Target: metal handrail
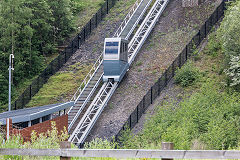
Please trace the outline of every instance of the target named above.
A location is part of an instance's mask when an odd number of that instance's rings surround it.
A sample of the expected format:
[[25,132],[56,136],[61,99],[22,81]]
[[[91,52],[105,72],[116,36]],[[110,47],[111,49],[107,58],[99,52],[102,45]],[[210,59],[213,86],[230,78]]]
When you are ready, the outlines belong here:
[[127,15],[117,30],[114,35],[114,37],[119,37],[122,32],[126,26],[127,22],[128,23],[132,16],[135,12],[143,0],[137,0]]
[[[95,73],[96,71],[102,63],[103,58],[103,54],[101,54],[98,58],[97,60],[87,75],[84,79],[82,83],[81,82],[80,86],[75,93],[71,100],[72,102],[73,100],[75,104],[77,100],[81,94],[81,93],[84,89],[86,86],[86,85],[88,82],[92,77]],[[79,92],[79,96],[78,94]]]
[[[97,60],[87,75],[84,79],[75,93],[72,98],[71,101],[74,101],[75,104],[77,100],[88,83],[89,80],[91,79],[95,72],[101,64],[103,57],[103,52],[98,58]],[[121,24],[117,31],[115,32],[114,36],[114,38],[116,34],[117,35],[119,36],[122,32],[128,22],[132,16],[135,12],[138,7],[143,0],[137,0],[134,5],[131,9],[129,13],[127,15],[124,20]],[[71,107],[68,112],[73,108]]]
[[[77,119],[78,117],[81,113],[85,106],[87,105],[88,101],[93,94],[97,87],[100,82],[101,78],[99,78],[97,82],[94,86],[94,87],[91,91],[82,105],[79,109],[78,111],[68,126],[68,131],[70,131],[73,125]],[[104,76],[103,75],[103,72],[102,75],[100,77]]]
[[[75,105],[80,97],[87,86],[87,85],[91,80],[102,63],[103,59],[103,53],[102,53],[97,60],[93,66],[90,71],[84,79],[80,86],[75,93],[71,100],[72,102],[73,100]],[[131,9],[129,13],[127,15],[124,20],[121,24],[117,31],[116,31],[114,35],[118,35],[119,36],[122,32],[126,26],[133,15],[136,11],[139,6],[143,1],[144,0],[137,0],[134,5]],[[76,120],[76,114],[70,124],[68,129],[71,128],[71,127]],[[69,114],[74,106],[74,105],[69,109],[68,114]],[[76,113],[79,115],[81,111]]]

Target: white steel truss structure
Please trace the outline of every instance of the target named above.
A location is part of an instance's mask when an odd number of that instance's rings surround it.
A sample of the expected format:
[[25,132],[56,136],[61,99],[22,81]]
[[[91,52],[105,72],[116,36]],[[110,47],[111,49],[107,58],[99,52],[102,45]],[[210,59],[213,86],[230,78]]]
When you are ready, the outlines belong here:
[[86,138],[94,124],[103,110],[105,106],[109,100],[111,96],[114,92],[117,87],[117,82],[113,82],[110,81],[106,82],[105,82],[96,96],[88,109],[85,113],[83,117],[76,128],[76,129],[69,139],[70,141],[77,145],[80,145]]
[[129,46],[130,46],[128,51],[129,53],[129,66],[133,62],[138,52],[144,43],[148,36],[151,32],[159,18],[162,13],[166,7],[169,1],[170,0],[158,0],[156,1],[141,25],[132,39],[129,44]]
[[[76,105],[78,101],[82,96],[84,91],[86,90],[93,78],[99,70],[101,65],[102,65],[103,59],[103,54],[101,54],[81,84],[75,93],[71,100],[72,101],[74,101],[74,106],[73,106],[69,109],[68,114],[69,115],[71,114],[76,107]],[[68,131],[70,131],[76,121],[88,102],[98,86],[100,81],[102,78],[103,73],[102,71],[101,75],[96,83],[83,103],[80,107],[75,115],[71,120],[69,116],[70,121],[69,125],[68,126]],[[119,37],[130,20],[139,7],[143,2],[145,0],[137,0],[134,5],[131,9],[118,29],[114,35]],[[145,7],[141,14],[136,21],[132,27],[131,30],[127,36],[127,39],[130,35],[130,32],[134,32],[133,31],[137,25],[141,18],[152,1],[153,0],[149,0],[148,4]]]
[[[118,82],[114,82],[108,81],[109,82],[105,82],[98,93],[95,97],[93,101],[75,129],[72,135],[70,136],[69,141],[73,142],[74,144],[79,145],[83,144],[87,136],[98,118],[117,87],[119,83]],[[169,0],[157,0],[151,9],[138,30],[129,44],[128,49],[130,53],[129,58],[129,64],[131,64],[140,49],[150,33],[160,16],[163,11],[168,3]]]
[[120,37],[121,34],[124,29],[127,25],[131,18],[138,8],[143,1],[144,0],[137,0],[133,6],[130,11],[124,19],[120,26],[119,27],[114,35],[114,37]]

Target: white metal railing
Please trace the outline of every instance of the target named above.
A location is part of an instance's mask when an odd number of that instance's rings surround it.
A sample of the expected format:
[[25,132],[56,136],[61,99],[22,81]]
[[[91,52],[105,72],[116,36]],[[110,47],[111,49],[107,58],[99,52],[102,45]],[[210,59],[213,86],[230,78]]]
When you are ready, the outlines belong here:
[[[108,101],[111,97],[117,87],[119,83],[118,82],[112,83],[110,81],[106,82],[105,82],[89,107],[73,132],[69,139],[69,140],[77,145],[81,145],[85,140],[91,129],[100,115],[103,109],[106,105]],[[129,61],[130,66],[132,62],[140,49],[144,43],[146,39],[156,23],[159,17],[165,8],[169,1],[170,0],[157,0],[154,4],[144,20],[142,25],[140,26],[138,30],[134,36],[132,41],[129,43],[128,50],[132,52],[130,52]]]
[[78,145],[79,145],[84,142],[85,139],[101,113],[111,96],[114,92],[117,87],[118,82],[114,82],[108,81],[109,82],[105,82],[96,96],[86,112],[85,113],[74,131],[71,135],[69,139],[69,141],[70,141]]
[[[79,98],[80,97],[87,86],[87,85],[91,80],[102,63],[103,59],[103,53],[101,53],[97,60],[87,75],[82,82],[72,98],[71,101],[74,101],[74,105],[76,103]],[[125,18],[118,30],[116,31],[114,35],[121,35],[122,32],[125,27],[131,18],[132,16],[136,11],[139,6],[143,1],[144,0],[137,0],[134,5],[131,9],[127,16]],[[72,125],[72,123],[74,123],[77,118],[74,115],[74,121],[72,120],[69,126],[70,129]],[[73,106],[69,109],[68,114],[69,114],[73,108],[75,106]],[[78,111],[77,115],[79,115],[81,111],[80,112]],[[132,26],[135,28],[136,26],[137,25]],[[153,0],[149,0],[151,1]],[[145,13],[145,10],[144,11]]]
[[[77,90],[71,100],[72,102],[73,100],[76,104],[76,102],[75,102],[81,94],[81,93],[84,89],[84,88],[88,82],[92,77],[94,74],[96,70],[97,68],[98,70],[98,65],[99,67],[101,63],[102,65],[103,56],[103,52],[98,58],[97,60],[85,78],[78,89]],[[130,11],[127,15],[124,20],[121,24],[117,31],[115,32],[114,37],[119,37],[123,30],[124,29],[131,18],[132,16],[135,12],[138,7],[143,0],[137,0],[133,7],[132,7]],[[71,110],[70,108],[69,112]]]
[[80,86],[75,93],[71,100],[72,102],[73,100],[75,104],[77,100],[78,99],[82,92],[85,88],[89,81],[93,77],[97,70],[100,66],[102,64],[103,58],[103,54],[101,54],[98,58],[97,60],[89,72],[80,85]]
[[134,24],[130,31],[129,32],[126,36],[126,37],[124,38],[128,40],[135,28],[138,24],[141,19],[145,13],[148,7],[149,7],[153,0],[148,0],[148,2],[145,6],[143,10],[139,16],[137,20]]
[[119,37],[126,26],[131,18],[134,14],[139,6],[143,0],[137,0],[127,15],[119,27],[114,35],[114,37]]
[[[71,121],[69,125],[68,126],[68,131],[70,131],[73,125],[74,124],[78,117],[81,113],[84,108],[87,104],[89,100],[95,91],[98,86],[100,82],[101,78],[99,78],[97,82],[94,86],[93,88],[83,103],[80,107],[78,111],[74,117]],[[103,75],[103,73],[102,73],[100,77],[104,76]]]
[[157,0],[154,4],[153,6],[146,17],[141,25],[132,39],[129,44],[129,46],[130,46],[128,50],[129,54],[129,66],[132,63],[138,52],[144,43],[151,31],[154,27],[157,21],[162,13],[166,7],[169,1],[170,0]]

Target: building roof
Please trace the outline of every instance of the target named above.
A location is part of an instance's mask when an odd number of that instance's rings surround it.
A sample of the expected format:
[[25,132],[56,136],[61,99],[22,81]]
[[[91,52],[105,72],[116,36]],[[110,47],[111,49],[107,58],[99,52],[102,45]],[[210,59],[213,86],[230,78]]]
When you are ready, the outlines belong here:
[[6,120],[7,118],[11,118],[12,119],[12,123],[17,123],[29,121],[46,116],[47,115],[66,109],[72,106],[73,106],[74,102],[67,102],[65,103],[61,103],[48,105],[36,107],[22,109],[10,111],[11,112],[6,112],[0,113],[0,125],[4,125],[6,124]]

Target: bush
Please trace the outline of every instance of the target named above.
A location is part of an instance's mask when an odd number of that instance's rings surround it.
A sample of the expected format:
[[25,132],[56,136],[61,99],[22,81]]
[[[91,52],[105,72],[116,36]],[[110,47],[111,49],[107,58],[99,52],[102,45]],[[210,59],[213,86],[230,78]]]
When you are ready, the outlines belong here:
[[231,56],[230,62],[229,63],[230,67],[229,68],[225,70],[226,75],[230,77],[232,81],[230,84],[230,86],[239,86],[240,84],[240,56]]
[[210,149],[225,149],[236,148],[240,141],[240,110],[239,103],[240,105],[239,95],[236,93],[230,93],[223,92],[221,87],[211,80],[207,80],[201,88],[199,93],[196,93],[180,102],[178,107],[172,106],[176,103],[170,104],[164,104],[164,106],[159,106],[154,116],[151,116],[151,119],[144,124],[144,127],[141,133],[135,136],[129,136],[132,138],[125,138],[124,144],[124,148],[160,148],[161,143],[162,141],[173,142],[176,149],[193,149],[197,148]]
[[217,39],[220,40],[222,49],[224,53],[225,57],[225,66],[226,70],[225,72],[229,79],[230,78],[232,82],[230,85],[233,86],[239,85],[240,81],[240,68],[239,64],[240,60],[239,61],[240,53],[240,37],[239,39],[240,31],[240,13],[239,15],[240,9],[240,2],[239,0],[237,1],[232,3],[232,4],[228,9],[222,22],[217,32]]
[[206,47],[205,53],[207,53],[209,55],[215,56],[214,57],[219,55],[219,52],[220,54],[222,50],[221,46],[221,42],[218,40],[217,36],[217,32],[214,32],[210,34],[209,37],[208,43]]
[[200,78],[200,72],[197,68],[193,66],[192,62],[189,62],[185,64],[181,69],[177,69],[175,77],[175,83],[179,84],[184,87],[188,86],[190,85],[198,79]]

